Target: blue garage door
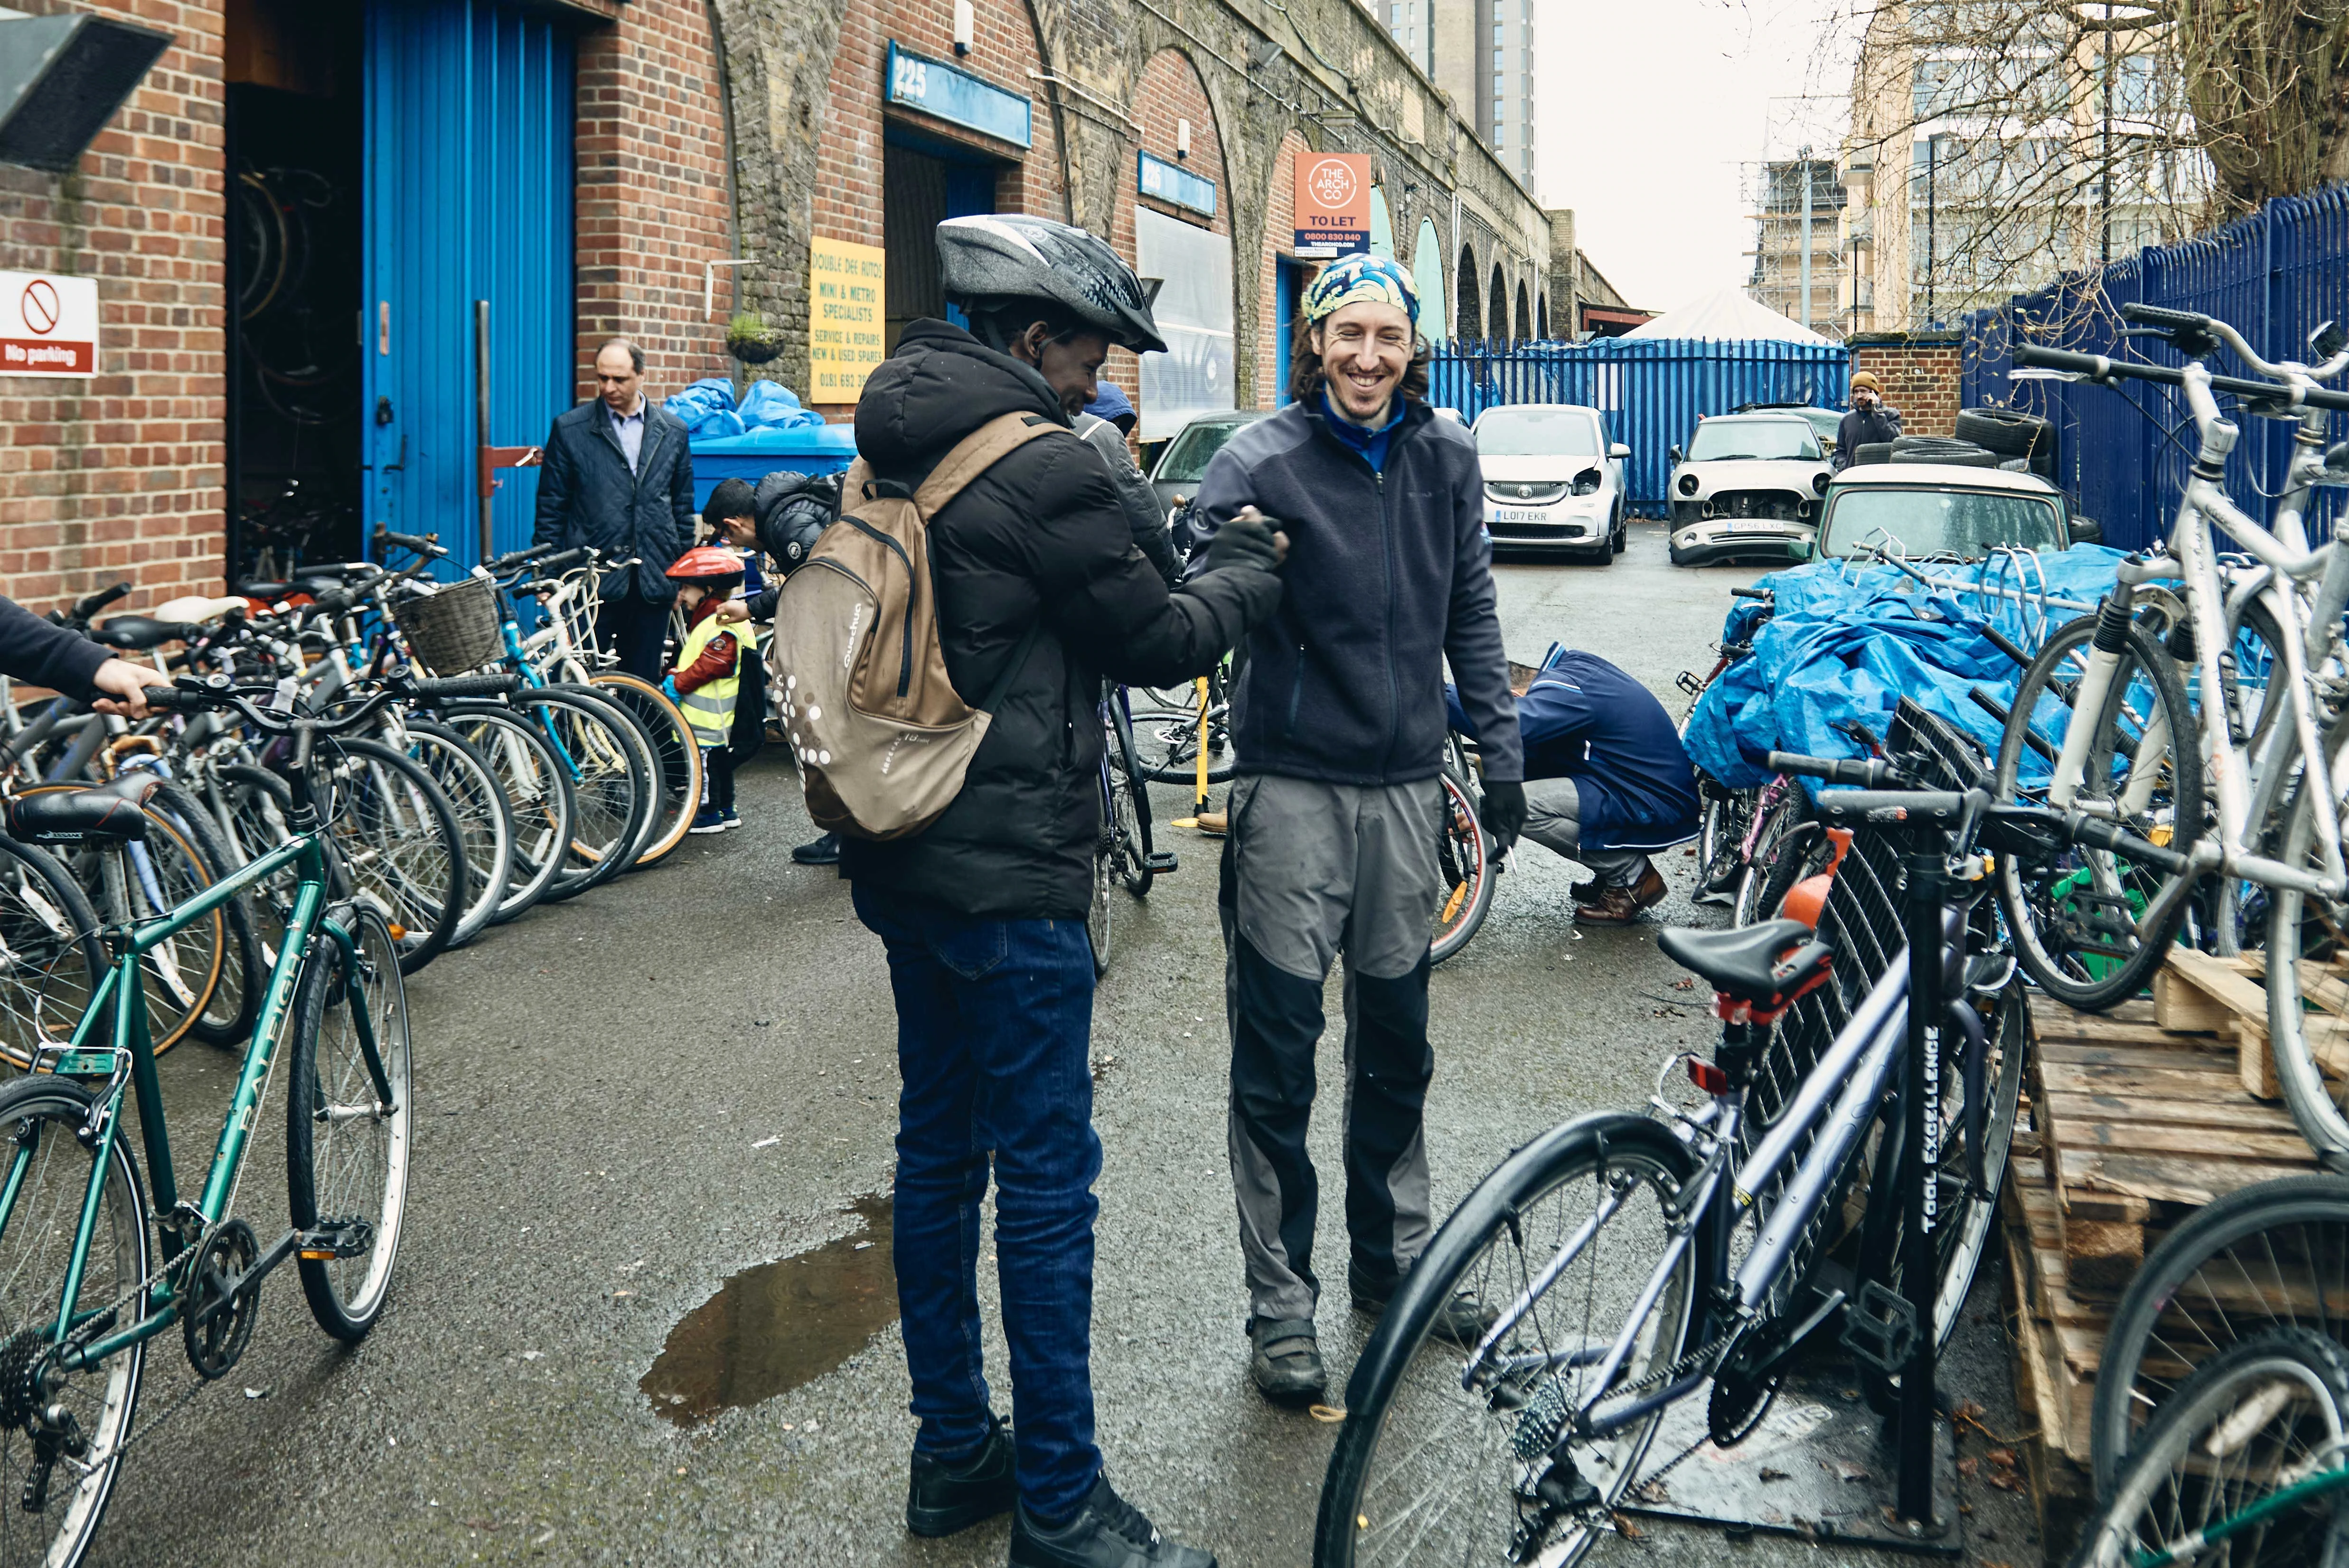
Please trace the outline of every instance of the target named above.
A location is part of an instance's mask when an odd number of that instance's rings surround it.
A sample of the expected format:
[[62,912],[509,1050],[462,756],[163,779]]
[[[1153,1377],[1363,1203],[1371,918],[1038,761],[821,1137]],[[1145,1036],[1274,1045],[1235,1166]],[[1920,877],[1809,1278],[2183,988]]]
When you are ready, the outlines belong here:
[[[574,44],[570,34],[540,14],[480,0],[371,0],[367,22],[365,361],[368,371],[363,407],[369,522],[412,533],[437,532],[464,565],[478,559],[474,301],[490,301],[492,443],[535,444],[574,397]],[[494,512],[494,550],[503,552],[528,542],[535,472],[505,469]]]

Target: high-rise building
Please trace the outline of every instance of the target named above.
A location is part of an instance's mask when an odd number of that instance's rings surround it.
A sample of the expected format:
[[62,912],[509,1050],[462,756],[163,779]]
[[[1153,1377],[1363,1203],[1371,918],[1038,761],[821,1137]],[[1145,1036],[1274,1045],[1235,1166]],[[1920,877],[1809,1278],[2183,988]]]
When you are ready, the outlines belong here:
[[1366,0],[1415,63],[1453,98],[1462,116],[1529,190],[1536,184],[1533,0]]
[[[1816,158],[1764,161],[1759,170],[1754,264],[1745,292],[1758,303],[1833,338],[1845,335],[1839,315],[1843,301],[1844,256],[1838,236],[1838,217],[1847,200],[1834,158]],[[1806,244],[1810,252],[1809,300],[1805,304],[1803,253]],[[1806,175],[1810,185],[1806,203]]]

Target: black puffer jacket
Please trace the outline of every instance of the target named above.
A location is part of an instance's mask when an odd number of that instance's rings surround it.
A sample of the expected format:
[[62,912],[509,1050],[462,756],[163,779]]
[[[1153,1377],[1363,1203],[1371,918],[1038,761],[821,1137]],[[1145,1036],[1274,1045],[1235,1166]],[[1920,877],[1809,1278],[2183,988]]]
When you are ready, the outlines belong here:
[[765,587],[749,600],[750,617],[758,621],[772,621],[781,582],[803,562],[817,536],[840,514],[841,474],[810,474],[782,469],[764,476],[754,491],[754,525],[761,552],[777,566]]
[[[885,842],[843,841],[842,874],[868,884],[930,899],[968,915],[996,918],[1082,918],[1090,902],[1102,735],[1097,707],[1103,676],[1136,684],[1170,685],[1205,674],[1249,625],[1268,616],[1280,600],[1279,579],[1254,565],[1205,573],[1173,592],[1134,546],[1119,496],[1101,457],[1072,434],[1036,438],[1006,457],[949,502],[931,522],[931,555],[947,672],[967,700],[987,693],[1031,624],[1043,626],[1001,701],[954,804],[923,833]],[[916,486],[952,447],[985,422],[1008,412],[1035,412],[1066,425],[1059,402],[1040,375],[947,323],[925,319],[907,327],[895,355],[870,375],[855,417],[859,451],[878,476]]]

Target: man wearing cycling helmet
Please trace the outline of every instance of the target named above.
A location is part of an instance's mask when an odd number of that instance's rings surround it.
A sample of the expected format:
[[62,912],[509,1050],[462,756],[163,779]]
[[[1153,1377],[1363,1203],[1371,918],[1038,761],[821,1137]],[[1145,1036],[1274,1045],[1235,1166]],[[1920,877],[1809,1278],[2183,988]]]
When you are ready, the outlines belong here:
[[[1464,428],[1433,416],[1411,275],[1392,260],[1361,253],[1328,266],[1304,293],[1289,405],[1237,432],[1207,466],[1194,506],[1210,542],[1260,506],[1292,539],[1278,612],[1252,631],[1232,709],[1238,776],[1230,792],[1220,894],[1232,1053],[1228,1138],[1248,1295],[1251,1377],[1268,1399],[1301,1403],[1322,1398],[1327,1383],[1314,1322],[1321,1284],[1311,1264],[1319,1182],[1307,1149],[1326,975],[1345,954],[1345,1172],[1350,1298],[1364,1312],[1381,1312],[1433,1232],[1423,1111],[1434,1065],[1427,1034],[1431,924],[1437,907],[1446,661],[1484,742],[1485,825],[1506,848],[1526,823],[1523,756],[1497,618],[1475,444]],[[1464,1296],[1444,1304],[1437,1332],[1475,1343],[1488,1307]]]
[[[1048,428],[974,479],[928,521],[941,651],[956,689],[976,697],[1010,672],[956,801],[922,832],[885,841],[846,837],[841,861],[860,918],[885,942],[898,1022],[901,1092],[893,1243],[916,1431],[907,1528],[937,1536],[1015,1508],[1009,1560],[1028,1568],[1213,1568],[1210,1554],[1166,1541],[1109,1486],[1093,1438],[1090,1331],[1099,1144],[1091,1123],[1090,1034],[1093,971],[1084,919],[1091,900],[1103,727],[1096,713],[1102,676],[1161,686],[1201,675],[1280,598],[1278,536],[1254,516],[1231,523],[1191,580],[1173,591],[1136,548],[1111,471],[1069,424],[1096,394],[1096,372],[1113,344],[1142,353],[1164,351],[1142,284],[1106,244],[1082,231],[1030,216],[950,219],[936,230],[946,295],[967,312],[971,328],[916,320],[867,381],[855,418],[858,448],[875,481],[916,487],[951,449],[986,423],[1009,414]],[[1015,1401],[1016,1434],[993,1414],[982,1362],[977,1268],[989,1161],[998,1190],[995,1246]]]

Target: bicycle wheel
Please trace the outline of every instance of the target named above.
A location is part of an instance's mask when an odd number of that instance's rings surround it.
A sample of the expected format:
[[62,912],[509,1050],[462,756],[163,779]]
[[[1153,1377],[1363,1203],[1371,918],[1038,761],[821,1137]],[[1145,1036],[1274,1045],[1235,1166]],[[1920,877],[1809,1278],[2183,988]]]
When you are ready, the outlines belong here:
[[2158,1411],[2075,1559],[2077,1568],[2134,1568],[2141,1563],[2223,1564],[2225,1568],[2341,1568],[2349,1563],[2349,1488],[2306,1484],[2314,1474],[2341,1468],[2344,1431],[2349,1431],[2349,1357],[2337,1344],[2304,1329],[2266,1330],[2226,1350],[2196,1371]]
[[[235,855],[245,864],[293,839],[291,790],[278,776],[258,768],[229,764],[215,769],[207,787],[214,820]],[[257,943],[264,970],[274,971],[299,880],[298,871],[289,866],[254,886],[250,896]]]
[[67,1042],[106,967],[97,938],[98,917],[78,886],[47,851],[0,836],[0,1057],[19,1068],[29,1066],[36,1048]]
[[574,801],[573,831],[561,870],[543,895],[547,901],[566,900],[612,879],[630,863],[650,806],[649,767],[640,757],[645,746],[632,723],[616,707],[582,689],[547,689],[520,694],[515,700],[534,716],[570,782]]
[[1433,916],[1430,965],[1439,965],[1465,947],[1489,913],[1494,890],[1495,870],[1490,852],[1491,845],[1481,827],[1475,803],[1464,785],[1448,771],[1439,777],[1444,799],[1436,856],[1443,892]]
[[[1092,869],[1092,882],[1086,920],[1086,928],[1096,979],[1104,975],[1110,963],[1112,933],[1111,891],[1117,879],[1117,851],[1112,809],[1105,802],[1100,809],[1102,819],[1097,833]],[[1107,769],[1103,767],[1102,790],[1112,801],[1116,794]]]
[[2167,1402],[2191,1371],[2237,1343],[2272,1327],[2302,1327],[2341,1340],[2349,1337],[2349,1178],[2311,1174],[2246,1186],[2192,1213],[2152,1250],[2121,1297],[2106,1334],[2094,1388],[2091,1428],[2092,1469],[2098,1496],[2108,1496],[2150,1413]]
[[[258,1012],[264,975],[248,900],[241,895],[222,907],[224,944],[221,978],[195,1020],[191,1033],[210,1045],[242,1047],[249,1037]],[[202,864],[207,886],[244,865],[200,800],[177,784],[164,783],[150,797],[149,810],[163,812],[192,845]]]
[[[648,852],[657,831],[661,829],[666,801],[653,734],[644,722],[617,699],[595,687],[584,685],[549,688],[599,704],[619,741],[628,749],[637,779],[639,810],[635,832],[616,875],[636,868]],[[698,810],[698,797],[688,812],[686,825],[689,830],[691,814]]]
[[1108,698],[1109,720],[1105,740],[1110,766],[1109,794],[1112,829],[1116,846],[1113,871],[1127,891],[1137,898],[1146,896],[1155,876],[1151,863],[1151,820],[1147,788],[1135,758],[1132,726],[1114,693]]
[[560,875],[573,837],[574,802],[568,774],[543,732],[507,708],[458,704],[443,711],[442,720],[486,760],[497,779],[512,824],[511,866],[508,882],[492,916],[493,925],[510,921],[536,904]]
[[[2302,1134],[2335,1169],[2349,1161],[2349,1029],[2305,997],[2317,991],[2349,944],[2349,903],[2277,886],[2263,890],[2268,900],[2266,975],[2270,1051],[2278,1085]],[[2334,799],[2323,803],[2303,779],[2294,790],[2279,857],[2287,866],[2322,872],[2323,859],[2318,839],[2318,811],[2329,809],[2336,823],[2349,824],[2349,725],[2343,725],[2331,736],[2327,771]]]
[[[292,1223],[298,1231],[336,1230],[336,1236],[303,1250],[298,1266],[305,1295],[319,1326],[336,1339],[354,1343],[365,1337],[382,1309],[402,1233],[413,1105],[409,1016],[397,945],[378,912],[358,905],[353,913],[354,953],[323,933],[315,943],[297,1002],[287,1100],[287,1172]],[[363,1020],[385,1076],[379,1087],[367,1063],[360,1030]]]
[[[60,846],[54,857],[81,889],[102,923],[149,920],[162,915],[208,889],[212,880],[203,859],[173,821],[150,805],[145,808],[146,836],[142,841],[121,843],[93,840],[73,846]],[[159,1056],[193,1031],[222,980],[231,940],[229,917],[223,906],[198,918],[158,944],[140,958],[141,987],[149,1011],[150,1041]],[[78,789],[82,786],[56,785],[46,789]]]
[[682,712],[654,685],[622,672],[604,672],[589,677],[594,689],[623,708],[646,733],[660,786],[656,808],[651,815],[645,843],[633,863],[638,870],[658,862],[685,840],[702,801],[704,764],[699,745]]
[[[0,1362],[12,1381],[0,1406],[0,1467],[21,1490],[0,1512],[0,1562],[78,1564],[98,1526],[119,1473],[143,1373],[144,1343],[129,1346],[92,1369],[68,1374],[50,1356],[78,1221],[93,1181],[96,1151],[78,1140],[92,1102],[79,1086],[42,1074],[0,1087],[0,1124],[12,1134],[7,1162],[13,1194],[0,1219]],[[128,1326],[138,1308],[126,1300],[151,1269],[143,1190],[129,1139],[118,1131],[107,1159],[93,1234],[75,1300],[78,1313],[103,1312],[115,1326]],[[57,1466],[58,1438],[87,1445],[77,1460]]]
[[[1557,1568],[1575,1563],[1605,1530],[1605,1514],[1630,1484],[1664,1411],[1656,1409],[1594,1439],[1577,1438],[1573,1417],[1599,1393],[1599,1362],[1620,1338],[1629,1347],[1595,1412],[1600,1418],[1681,1357],[1700,1293],[1695,1246],[1683,1248],[1645,1315],[1631,1318],[1680,1222],[1673,1209],[1694,1160],[1667,1128],[1640,1117],[1608,1114],[1581,1119],[1553,1130],[1503,1162],[1460,1204],[1412,1269],[1362,1353],[1349,1387],[1347,1414],[1324,1480],[1316,1528],[1315,1568],[1460,1563],[1537,1562]],[[1482,1356],[1435,1336],[1437,1314],[1462,1293],[1503,1312]],[[1595,1220],[1593,1233],[1570,1258],[1567,1244]]]
[[[2141,917],[2162,886],[2163,873],[2109,852],[2074,847],[2044,862],[2001,855],[1994,883],[2018,958],[2034,981],[2053,997],[2077,1009],[2101,1010],[2138,993],[2162,961],[2186,906],[2175,900],[2160,929],[2145,929]],[[2165,648],[2144,627],[2131,624],[2101,713],[2089,717],[2095,727],[2075,804],[2090,814],[2111,819],[2137,837],[2182,851],[2203,830],[2204,781],[2196,720],[2175,665]],[[2069,704],[2087,662],[2096,618],[2085,615],[2054,632],[2023,676],[2000,746],[1992,787],[1997,801],[2044,804],[2051,766],[2030,738],[2060,753],[2069,726],[2082,720]]]
[[1774,872],[1777,870],[1782,851],[1796,851],[1816,836],[1796,831],[1812,820],[1810,801],[1801,786],[1789,780],[1782,794],[1764,810],[1751,857],[1740,872],[1733,904],[1732,924],[1742,928],[1760,920]]
[[401,974],[416,974],[448,946],[464,913],[468,872],[461,834],[454,810],[423,765],[385,744],[357,738],[338,741],[339,756],[321,756],[334,792],[336,814],[328,825],[328,839],[357,898],[385,914],[388,923],[396,925]]
[[1699,785],[1702,801],[1697,843],[1700,895],[1711,898],[1733,898],[1744,869],[1742,844],[1756,804],[1756,790],[1729,790],[1700,773]]
[[459,947],[476,936],[490,923],[510,876],[513,851],[511,817],[502,788],[485,759],[456,734],[438,725],[418,721],[407,724],[408,754],[425,768],[448,799],[456,818],[468,872],[464,908],[450,944]]
[[[1195,682],[1184,686],[1136,689],[1140,703],[1132,714],[1137,755],[1144,777],[1154,781],[1195,784],[1200,731],[1199,687]],[[1230,736],[1230,714],[1226,686],[1220,671],[1210,678],[1207,696],[1208,781],[1226,782],[1237,770],[1237,756]]]

